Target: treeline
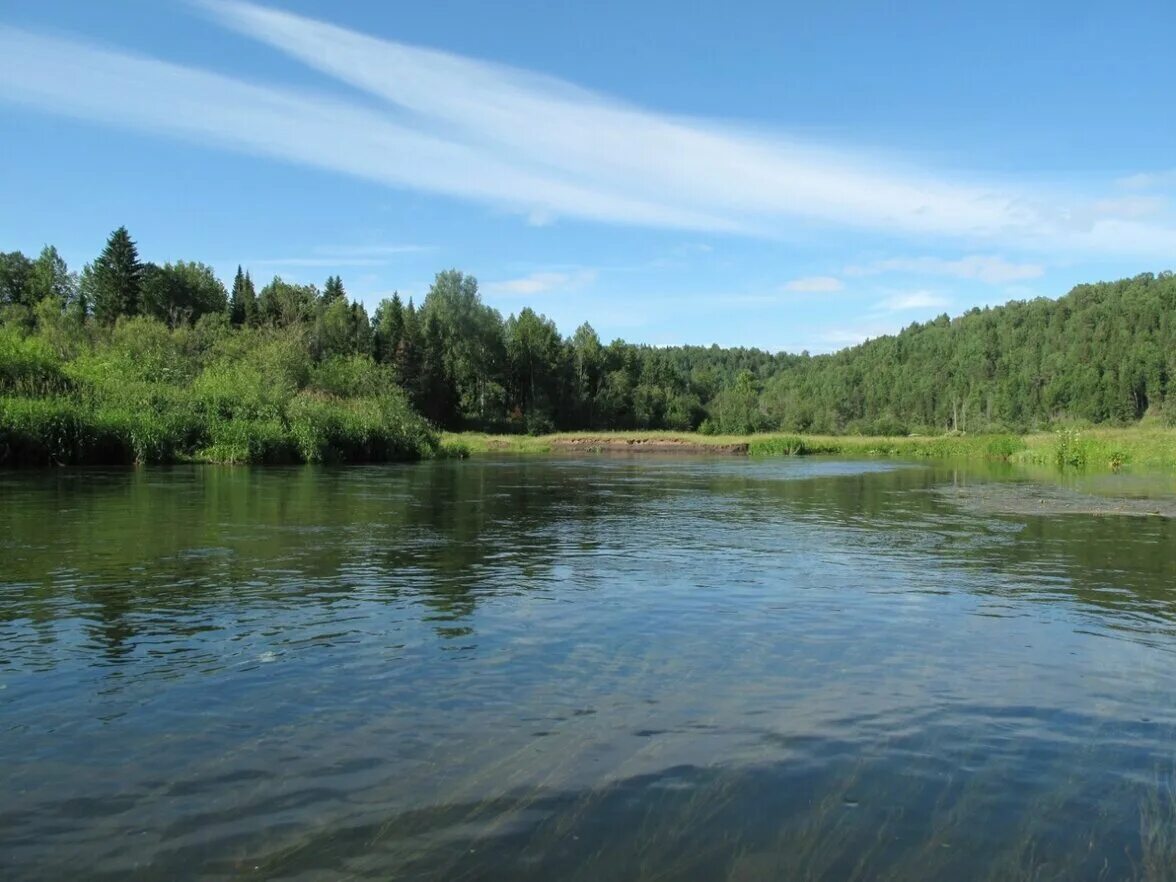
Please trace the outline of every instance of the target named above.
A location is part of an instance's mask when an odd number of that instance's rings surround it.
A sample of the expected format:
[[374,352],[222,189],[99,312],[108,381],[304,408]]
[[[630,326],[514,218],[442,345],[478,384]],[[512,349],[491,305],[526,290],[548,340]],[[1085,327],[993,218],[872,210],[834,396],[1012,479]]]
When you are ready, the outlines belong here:
[[907,431],[1031,431],[1063,422],[1126,425],[1144,420],[1176,425],[1176,279],[1170,271],[1113,282],[1081,285],[1057,300],[1042,298],[985,309],[975,308],[954,320],[945,315],[831,355],[803,359],[764,381],[759,409],[767,425],[797,431],[903,434]]
[[[0,464],[26,465],[181,461],[260,462],[384,461],[434,455],[440,450],[435,430],[413,409],[390,367],[366,355],[359,319],[363,310],[352,310],[340,289],[306,303],[297,320],[284,321],[281,310],[310,292],[275,282],[256,299],[273,314],[258,313],[248,321],[232,311],[237,304],[208,267],[194,262],[157,265],[140,262],[135,244],[122,228],[114,233],[99,257],[79,274],[73,274],[50,246],[33,261],[18,253],[0,254]],[[242,291],[250,281],[240,273]]]
[[[440,428],[539,433],[560,429],[665,429],[742,434],[758,431],[883,434],[1030,430],[1065,421],[1126,424],[1146,418],[1176,423],[1176,326],[1176,279],[1169,273],[1080,287],[1056,301],[1043,298],[936,319],[831,355],[786,355],[741,348],[641,346],[618,340],[605,344],[587,323],[565,338],[550,320],[528,308],[506,318],[481,300],[475,279],[453,269],[439,274],[420,305],[393,295],[369,315],[336,275],[321,288],[273,279],[258,289],[248,271],[239,267],[230,290],[202,263],[143,264],[126,229],[118,229],[95,260],[75,275],[51,246],[34,259],[15,252],[0,255],[0,390],[10,436],[15,402],[82,402],[92,415],[116,405],[151,413],[169,396],[184,394],[195,429],[168,454],[247,460],[375,458],[416,445],[353,439],[297,442],[297,416],[310,406],[348,410],[374,402],[408,426],[415,412]],[[269,442],[232,442],[232,431],[251,439],[262,422]]]

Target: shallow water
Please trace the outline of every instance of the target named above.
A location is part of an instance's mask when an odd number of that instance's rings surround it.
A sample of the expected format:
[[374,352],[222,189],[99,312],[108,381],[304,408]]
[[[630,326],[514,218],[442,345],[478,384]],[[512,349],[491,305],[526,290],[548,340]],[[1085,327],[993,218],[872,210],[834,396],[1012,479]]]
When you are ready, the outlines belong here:
[[[1165,879],[1176,872],[1176,521],[1161,517],[999,510],[967,500],[1012,497],[1010,482],[1036,493],[1036,480],[1012,471],[853,461],[590,457],[483,460],[335,470],[193,468],[0,474],[0,875],[7,879],[337,878],[668,880],[869,879]],[[1113,476],[1069,481],[1065,491],[1167,499],[1172,482]]]

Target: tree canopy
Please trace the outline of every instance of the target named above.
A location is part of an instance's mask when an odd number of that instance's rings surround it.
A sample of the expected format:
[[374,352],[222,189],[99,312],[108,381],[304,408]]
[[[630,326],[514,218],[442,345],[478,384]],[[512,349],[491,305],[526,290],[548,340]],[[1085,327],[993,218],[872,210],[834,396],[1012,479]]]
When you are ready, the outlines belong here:
[[455,269],[439,272],[419,307],[395,294],[378,305],[370,319],[364,304],[350,299],[340,276],[330,276],[321,289],[275,277],[257,293],[248,269],[238,266],[229,294],[208,265],[197,262],[142,263],[127,229],[119,227],[79,279],[50,245],[35,260],[15,251],[0,254],[0,324],[39,327],[65,352],[70,327],[93,336],[135,316],[146,316],[173,328],[222,325],[226,334],[266,328],[293,331],[313,363],[364,359],[438,427],[520,432],[559,429],[677,429],[740,434],[764,430],[831,433],[898,434],[909,432],[1028,430],[1063,420],[1126,424],[1149,417],[1176,423],[1176,278],[1169,272],[1077,287],[1065,296],[972,310],[954,319],[944,315],[833,354],[812,356],[713,346],[654,347],[617,340],[605,344],[587,322],[565,338],[551,320],[527,306],[506,317],[482,301],[476,278]]

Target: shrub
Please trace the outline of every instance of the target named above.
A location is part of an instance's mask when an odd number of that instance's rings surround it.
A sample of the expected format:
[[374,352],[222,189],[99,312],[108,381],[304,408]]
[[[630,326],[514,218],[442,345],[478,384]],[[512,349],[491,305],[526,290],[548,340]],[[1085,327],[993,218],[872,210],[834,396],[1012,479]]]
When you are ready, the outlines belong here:
[[987,458],[1007,460],[1026,448],[1025,442],[1021,438],[1010,435],[999,435],[991,438],[986,442],[985,451]]

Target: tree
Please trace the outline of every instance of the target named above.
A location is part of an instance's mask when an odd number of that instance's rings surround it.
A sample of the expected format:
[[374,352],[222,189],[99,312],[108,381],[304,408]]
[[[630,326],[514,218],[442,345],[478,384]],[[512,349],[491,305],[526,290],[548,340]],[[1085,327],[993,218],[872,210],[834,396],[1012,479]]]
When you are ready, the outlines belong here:
[[263,288],[258,297],[258,310],[259,320],[281,327],[288,327],[296,324],[308,322],[314,317],[318,294],[317,289],[312,285],[297,285],[286,282],[276,275],[273,280]]
[[550,427],[553,421],[553,411],[558,398],[561,363],[563,351],[562,342],[554,323],[525,307],[519,314],[508,319],[504,329],[508,369],[508,385],[514,402],[524,414],[529,430],[539,431]]
[[143,267],[141,288],[143,313],[163,321],[173,328],[181,324],[193,324],[203,315],[225,311],[227,307],[227,294],[223,285],[216,277],[211,267],[201,263],[177,261],[159,266],[149,263]]
[[486,416],[492,397],[492,385],[502,380],[504,355],[502,318],[498,312],[482,303],[475,278],[453,269],[437,274],[421,309],[423,322],[432,317],[437,321],[446,369],[453,382],[458,408],[467,413]]
[[360,302],[356,301],[351,304],[350,309],[351,313],[350,328],[353,342],[352,351],[357,354],[367,356],[373,356],[373,333],[371,322],[364,306]]
[[55,297],[64,305],[69,305],[78,295],[78,281],[76,275],[70,272],[67,265],[54,246],[45,245],[38,257],[32,264],[28,283],[30,300],[35,303],[49,297]]
[[231,323],[238,326],[245,325],[255,325],[257,316],[257,296],[251,278],[247,272],[242,272],[242,267],[238,265],[229,302],[229,314]]
[[91,266],[87,278],[89,290],[86,292],[93,305],[95,317],[104,324],[112,324],[121,316],[135,315],[140,313],[142,269],[136,246],[125,227],[120,226],[110,236],[102,252]]
[[330,301],[320,312],[315,323],[316,356],[320,359],[325,360],[335,356],[353,354],[355,350],[355,334],[353,313],[347,302],[341,299]]
[[329,305],[336,301],[346,301],[347,297],[341,278],[337,275],[327,277],[322,294],[322,300],[324,305]]
[[387,363],[393,362],[404,334],[404,309],[398,293],[394,292],[392,298],[382,301],[376,311],[373,331],[374,335],[375,356],[380,361]]
[[420,388],[420,408],[425,417],[437,425],[444,427],[453,427],[457,426],[456,397],[453,381],[445,363],[445,341],[442,334],[441,325],[436,316],[428,315],[424,324]]
[[420,410],[424,395],[421,384],[422,354],[423,344],[417,312],[410,297],[408,304],[403,313],[403,333],[396,347],[393,364],[398,383],[409,395],[415,406]]
[[599,392],[603,371],[603,347],[597,334],[590,324],[584,323],[577,328],[572,340],[574,382],[573,397],[578,404],[577,411],[577,423],[585,427],[596,428],[596,400]]
[[15,305],[30,306],[31,301],[29,286],[33,268],[32,262],[20,251],[0,253],[0,305]]

